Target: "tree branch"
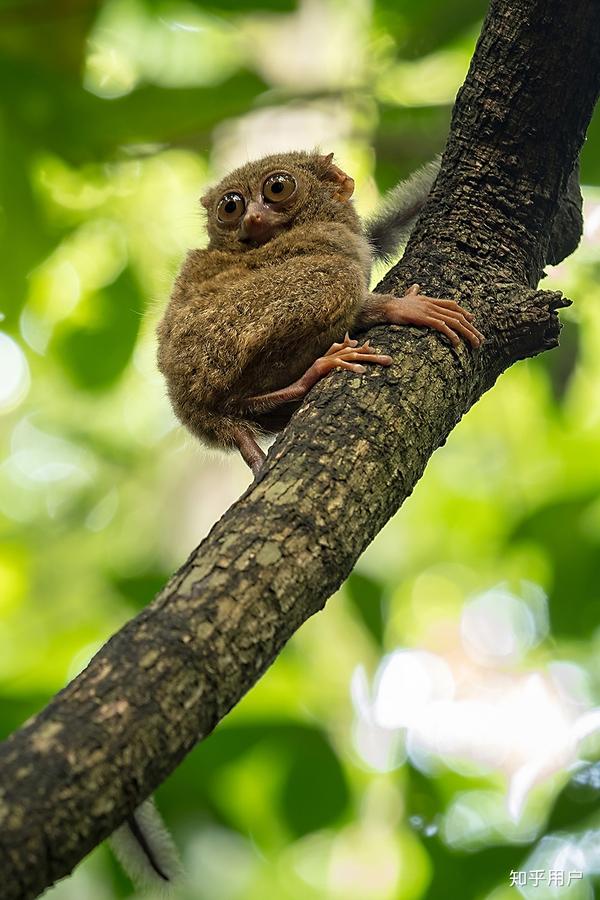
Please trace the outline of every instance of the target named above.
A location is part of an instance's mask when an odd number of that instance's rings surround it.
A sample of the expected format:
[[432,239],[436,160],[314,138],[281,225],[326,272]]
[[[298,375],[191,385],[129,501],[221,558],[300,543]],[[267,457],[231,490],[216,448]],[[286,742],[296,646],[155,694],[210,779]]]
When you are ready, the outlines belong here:
[[440,176],[401,263],[384,279],[381,290],[396,291],[417,280],[430,294],[455,295],[477,312],[478,323],[489,339],[481,351],[453,350],[437,335],[410,328],[373,328],[373,342],[395,358],[394,366],[354,378],[338,372],[319,384],[274,446],[258,480],[226,514],[150,606],[113,637],[78,678],[0,748],[0,862],[5,900],[31,898],[62,876],[127,816],[178,764],[259,678],[297,628],[322,606],[350,572],[360,554],[413,489],[433,451],[443,443],[458,420],[509,365],[557,344],[559,295],[535,290],[548,249],[552,224],[580,148],[600,86],[600,21],[595,0],[520,0],[493,0],[465,85],[458,96]]

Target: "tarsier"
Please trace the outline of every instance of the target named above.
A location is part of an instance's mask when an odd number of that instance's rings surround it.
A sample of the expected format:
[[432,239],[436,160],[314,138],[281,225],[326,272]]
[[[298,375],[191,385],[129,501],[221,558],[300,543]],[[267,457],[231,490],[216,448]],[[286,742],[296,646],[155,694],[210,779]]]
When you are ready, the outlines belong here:
[[[333,163],[333,155],[297,152],[273,155],[235,170],[201,199],[208,212],[209,246],[190,251],[177,279],[165,316],[159,326],[159,361],[176,414],[193,433],[210,444],[237,449],[256,474],[265,458],[256,437],[281,430],[312,386],[335,367],[365,373],[365,363],[389,367],[393,359],[348,336],[351,331],[382,323],[419,325],[437,329],[457,347],[461,335],[475,348],[484,340],[468,313],[456,301],[424,297],[415,284],[403,298],[369,292],[369,280],[373,260],[393,253],[412,226],[437,174],[439,163],[433,163],[393,189],[377,217],[364,227],[350,202],[354,180]],[[136,882],[170,882],[179,869],[175,849],[151,801],[144,802],[111,837],[115,851]]]
[[292,152],[269,156],[236,169],[201,199],[208,216],[209,247],[190,251],[177,278],[170,302],[159,328],[159,367],[165,376],[174,410],[183,424],[205,442],[223,448],[237,448],[256,475],[265,457],[256,437],[281,431],[313,384],[337,367],[362,374],[366,363],[389,367],[393,359],[348,336],[355,330],[385,323],[427,326],[444,334],[455,347],[462,337],[478,348],[484,337],[473,324],[473,317],[454,300],[425,297],[414,284],[403,298],[369,292],[372,261],[395,250],[427,196],[439,165],[435,164],[393,190],[381,214],[365,228],[351,203],[355,182],[333,162],[333,154]]

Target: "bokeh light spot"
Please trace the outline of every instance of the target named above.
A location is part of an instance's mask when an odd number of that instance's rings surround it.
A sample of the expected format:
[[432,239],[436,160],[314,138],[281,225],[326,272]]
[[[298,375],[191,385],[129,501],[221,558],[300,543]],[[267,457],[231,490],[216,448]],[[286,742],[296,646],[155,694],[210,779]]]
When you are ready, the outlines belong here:
[[30,383],[30,375],[26,357],[16,341],[4,332],[0,332],[0,413],[6,413],[17,407],[24,399],[29,389]]

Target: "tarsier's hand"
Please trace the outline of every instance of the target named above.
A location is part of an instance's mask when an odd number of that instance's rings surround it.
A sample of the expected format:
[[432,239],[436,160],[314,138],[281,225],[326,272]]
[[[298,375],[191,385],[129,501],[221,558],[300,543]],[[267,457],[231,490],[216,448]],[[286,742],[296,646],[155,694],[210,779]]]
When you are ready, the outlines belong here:
[[455,348],[460,344],[459,335],[466,339],[473,347],[480,347],[484,340],[484,335],[473,325],[473,315],[465,310],[455,300],[431,298],[420,294],[420,286],[414,283],[403,298],[390,297],[386,309],[388,321],[398,324],[407,324],[434,328],[447,336]]

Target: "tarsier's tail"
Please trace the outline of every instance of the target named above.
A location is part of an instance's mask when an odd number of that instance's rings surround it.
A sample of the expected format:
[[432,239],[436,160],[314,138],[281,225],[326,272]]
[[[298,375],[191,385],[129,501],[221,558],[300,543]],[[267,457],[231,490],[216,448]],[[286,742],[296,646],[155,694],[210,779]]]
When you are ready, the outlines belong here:
[[109,837],[109,844],[123,868],[136,887],[161,888],[165,894],[181,876],[182,869],[177,849],[156,808],[154,801],[150,798],[138,807],[118,829]]
[[367,223],[366,232],[376,258],[390,258],[407,239],[438,175],[442,158],[438,157],[417,170],[405,180],[396,185],[384,198],[380,209]]

